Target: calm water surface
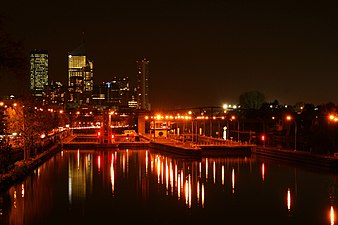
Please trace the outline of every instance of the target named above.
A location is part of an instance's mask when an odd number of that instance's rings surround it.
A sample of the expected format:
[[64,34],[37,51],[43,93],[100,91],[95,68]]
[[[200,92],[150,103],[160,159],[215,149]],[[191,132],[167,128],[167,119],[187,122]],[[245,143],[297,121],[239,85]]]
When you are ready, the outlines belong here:
[[0,224],[26,225],[49,224],[187,224],[258,224],[262,225],[291,224],[338,224],[337,215],[338,206],[335,199],[337,175],[288,165],[254,157],[232,158],[204,158],[200,160],[185,159],[148,150],[106,150],[100,151],[70,150],[60,152],[42,165],[21,183],[0,194]]

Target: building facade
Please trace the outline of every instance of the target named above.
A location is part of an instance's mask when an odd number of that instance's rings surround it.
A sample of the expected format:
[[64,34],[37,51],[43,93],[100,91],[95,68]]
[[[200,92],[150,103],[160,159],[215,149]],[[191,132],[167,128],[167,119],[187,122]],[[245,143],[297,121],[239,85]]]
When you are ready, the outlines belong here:
[[55,107],[61,109],[65,109],[66,97],[67,87],[63,85],[60,81],[50,81],[49,85],[46,85],[44,90],[43,97],[43,105],[46,106],[50,106]]
[[132,92],[130,89],[129,77],[122,77],[122,78],[114,76],[112,80],[108,82],[104,82],[98,85],[94,85],[94,88],[92,96],[92,100],[94,105],[96,105],[108,107],[113,108],[128,107],[129,103],[129,102],[132,98]]
[[48,51],[46,50],[39,50],[35,49],[30,52],[30,89],[32,93],[33,96],[38,97],[42,97],[45,84],[46,85],[48,85]]
[[136,86],[137,91],[137,95],[138,109],[146,110],[150,110],[149,93],[149,61],[145,58],[137,61],[137,88]]
[[91,95],[93,90],[93,62],[88,59],[84,45],[82,45],[68,54],[68,87],[69,95],[68,102],[75,105],[90,104]]

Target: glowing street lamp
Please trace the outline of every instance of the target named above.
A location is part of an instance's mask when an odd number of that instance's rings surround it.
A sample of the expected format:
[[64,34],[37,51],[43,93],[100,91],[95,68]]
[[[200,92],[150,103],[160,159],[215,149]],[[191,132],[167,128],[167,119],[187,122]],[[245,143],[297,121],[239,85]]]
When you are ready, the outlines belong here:
[[297,142],[297,124],[295,119],[293,119],[290,115],[286,116],[286,120],[288,121],[292,121],[292,119],[295,125],[294,134],[294,150],[296,150]]
[[265,142],[266,138],[265,134],[262,134],[261,136],[261,140],[263,143],[263,147],[265,147]]
[[[239,143],[240,136],[239,132],[240,126],[239,125],[239,121],[237,118],[237,140]],[[236,120],[236,116],[232,115],[234,116],[231,116],[231,120]]]
[[338,117],[332,114],[331,113],[328,117],[329,121],[334,122],[338,122]]
[[97,132],[98,142],[101,143],[101,132],[99,131]]

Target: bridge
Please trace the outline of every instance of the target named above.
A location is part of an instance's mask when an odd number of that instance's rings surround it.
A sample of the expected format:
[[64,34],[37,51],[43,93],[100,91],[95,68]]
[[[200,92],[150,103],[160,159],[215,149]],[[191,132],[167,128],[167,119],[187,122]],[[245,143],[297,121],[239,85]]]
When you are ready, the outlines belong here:
[[109,131],[110,135],[109,137],[106,132],[105,134],[100,127],[92,126],[94,127],[79,127],[71,129],[71,134],[65,142],[64,140],[63,147],[65,149],[90,149],[113,148],[118,148],[122,149],[129,148],[148,148],[149,141],[139,136],[136,132],[131,134],[113,134]]
[[199,135],[196,136],[191,134],[174,135],[170,135],[166,137],[155,137],[150,134],[143,134],[133,133],[132,135],[128,134],[114,134],[112,138],[105,135],[99,134],[100,130],[97,126],[92,128],[72,129],[72,135],[63,144],[63,149],[103,149],[107,148],[122,149],[153,149],[180,155],[191,156],[222,156],[226,155],[229,156],[250,155],[252,149],[255,145],[246,143],[238,142],[230,140],[226,140]]

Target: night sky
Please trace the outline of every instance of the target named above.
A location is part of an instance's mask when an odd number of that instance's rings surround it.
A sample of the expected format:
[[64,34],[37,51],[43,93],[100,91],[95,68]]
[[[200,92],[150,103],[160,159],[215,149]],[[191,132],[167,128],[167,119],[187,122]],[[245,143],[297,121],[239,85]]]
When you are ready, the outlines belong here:
[[[247,91],[257,90],[265,94],[267,102],[277,99],[281,104],[294,104],[298,102],[321,104],[331,102],[338,104],[338,1],[333,1],[245,0],[232,1],[218,0],[146,0],[116,0],[75,1],[71,0],[47,1],[2,1],[0,10],[6,30],[15,38],[23,41],[28,57],[31,49],[46,49],[49,53],[49,80],[59,80],[67,84],[67,54],[82,44],[83,32],[88,55],[94,62],[94,84],[110,80],[114,76],[128,76],[134,83],[136,79],[136,60],[146,57],[150,62],[150,100],[153,108],[171,108],[205,106],[220,106],[224,103],[237,104],[239,95]],[[8,94],[9,88],[14,94],[18,86],[2,77],[0,95]]]

